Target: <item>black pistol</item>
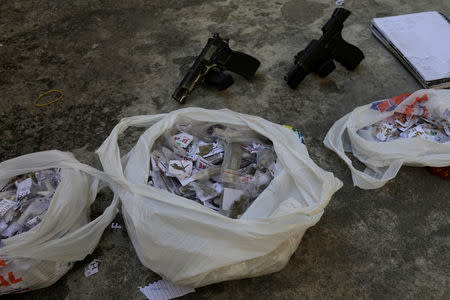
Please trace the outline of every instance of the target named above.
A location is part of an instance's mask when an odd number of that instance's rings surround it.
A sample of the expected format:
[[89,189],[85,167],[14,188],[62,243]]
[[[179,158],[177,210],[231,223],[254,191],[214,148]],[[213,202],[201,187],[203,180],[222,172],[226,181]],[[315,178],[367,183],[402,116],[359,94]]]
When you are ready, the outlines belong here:
[[295,65],[289,71],[284,78],[287,83],[291,88],[295,89],[302,80],[312,71],[322,78],[330,74],[336,67],[333,59],[340,63],[349,70],[354,70],[364,58],[364,55],[360,49],[344,40],[341,34],[344,22],[351,13],[351,12],[343,8],[336,8],[333,13],[331,18],[321,29],[323,33],[319,40],[312,40],[306,48],[295,56]]
[[228,39],[222,39],[217,33],[211,38],[209,38],[207,43],[175,91],[172,96],[178,102],[183,103],[187,97],[198,83],[202,83],[206,85],[215,87],[219,90],[224,90],[233,84],[234,81],[231,75],[222,72],[228,70],[238,74],[247,79],[252,77],[260,65],[260,62],[252,56],[239,52],[231,50],[228,43]]

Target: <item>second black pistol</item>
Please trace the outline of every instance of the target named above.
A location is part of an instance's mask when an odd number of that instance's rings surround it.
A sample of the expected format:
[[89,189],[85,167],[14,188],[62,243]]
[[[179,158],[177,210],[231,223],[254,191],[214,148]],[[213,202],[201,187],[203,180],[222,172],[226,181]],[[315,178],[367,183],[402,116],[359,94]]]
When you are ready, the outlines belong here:
[[345,41],[342,37],[341,32],[343,28],[343,24],[351,12],[343,8],[336,8],[328,22],[322,28],[323,34],[319,40],[312,40],[308,46],[304,50],[299,52],[295,57],[295,65],[289,71],[284,78],[287,83],[291,88],[295,89],[298,85],[311,71],[321,77],[325,77],[331,73],[336,67],[333,60],[339,62],[349,70],[354,70],[364,58],[363,52],[355,46]]
[[218,34],[214,34],[213,38],[209,38],[207,43],[175,91],[172,96],[178,102],[183,103],[197,84],[202,83],[208,86],[212,86],[222,91],[232,85],[234,81],[231,75],[224,73],[227,70],[238,74],[247,79],[252,78],[261,63],[255,58],[249,55],[239,52],[231,50],[228,43],[228,39],[222,39]]

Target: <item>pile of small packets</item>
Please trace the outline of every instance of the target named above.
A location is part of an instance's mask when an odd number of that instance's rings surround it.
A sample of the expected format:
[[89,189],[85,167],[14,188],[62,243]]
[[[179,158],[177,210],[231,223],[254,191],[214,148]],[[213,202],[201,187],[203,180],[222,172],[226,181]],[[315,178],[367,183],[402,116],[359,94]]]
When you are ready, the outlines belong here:
[[411,138],[418,137],[442,143],[450,141],[450,124],[444,119],[435,119],[428,117],[395,113],[392,117],[378,122],[368,127],[363,128],[359,131],[367,130],[371,131],[371,135],[378,141],[387,142],[397,139],[404,138]]
[[8,184],[0,190],[0,226],[0,235],[4,238],[8,238],[13,236],[30,230],[39,224],[46,213],[56,189],[61,180],[59,169],[48,169],[17,176],[11,179]]
[[264,137],[249,129],[218,124],[202,123],[192,123],[186,124],[178,123],[175,127],[167,131],[155,141],[150,154],[151,163],[148,184],[197,202],[231,218],[239,218],[251,204],[263,191],[274,178],[277,158],[271,142]]

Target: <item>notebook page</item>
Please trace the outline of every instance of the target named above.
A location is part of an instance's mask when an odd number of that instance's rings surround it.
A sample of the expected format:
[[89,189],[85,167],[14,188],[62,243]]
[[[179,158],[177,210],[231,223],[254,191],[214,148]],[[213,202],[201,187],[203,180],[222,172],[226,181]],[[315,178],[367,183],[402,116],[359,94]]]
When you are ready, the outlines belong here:
[[426,81],[436,80],[446,78],[450,78],[450,23],[441,15],[437,12],[424,12],[418,13],[374,19],[373,23],[378,29],[411,63]]

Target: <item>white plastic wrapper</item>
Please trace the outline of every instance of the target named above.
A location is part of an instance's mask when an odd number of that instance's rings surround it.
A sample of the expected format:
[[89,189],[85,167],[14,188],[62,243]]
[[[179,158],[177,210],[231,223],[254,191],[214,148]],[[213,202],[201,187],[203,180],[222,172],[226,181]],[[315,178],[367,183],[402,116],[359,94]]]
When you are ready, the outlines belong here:
[[[150,156],[151,163],[148,184],[205,205],[230,218],[240,218],[251,204],[264,190],[275,176],[274,167],[277,163],[272,141],[243,126],[234,126],[211,122],[186,121],[177,124],[159,137],[154,143]],[[241,193],[233,193],[238,197],[231,197],[230,190],[237,190]],[[228,188],[225,193],[220,192],[224,187]],[[209,142],[202,141],[203,138]],[[180,150],[180,146],[185,150]]]
[[[402,95],[358,107],[351,112],[335,122],[325,137],[324,144],[339,155],[350,168],[354,184],[363,189],[377,189],[395,177],[402,165],[444,167],[450,165],[450,143],[446,129],[450,123],[450,90],[427,90],[420,90],[410,95]],[[372,124],[384,124],[387,119],[390,124],[399,123],[404,124],[397,131],[395,137],[389,129],[380,130],[382,136],[373,138]],[[364,171],[357,170],[345,152],[350,152],[367,167]],[[431,119],[440,127],[438,131],[434,130],[427,121],[419,126],[415,125],[418,118]],[[398,113],[407,118],[401,119],[396,119]]]
[[[9,238],[13,236],[30,230],[39,224],[44,217],[50,204],[51,200],[60,181],[61,181],[60,170],[56,169],[46,169],[48,170],[34,171],[11,178],[10,183],[5,186],[0,188],[0,195],[6,195],[10,196],[9,200],[5,198],[0,201],[0,238]],[[14,199],[11,195],[15,195]],[[7,227],[5,228],[4,223]]]
[[[166,114],[123,118],[103,144],[97,151],[105,171],[122,181],[128,181],[128,187],[119,188],[125,224],[140,261],[146,266],[177,285],[192,287],[197,287],[227,280],[258,276],[278,271],[284,267],[297,248],[305,231],[319,220],[333,193],[342,186],[341,181],[319,167],[311,160],[298,132],[255,116],[246,115],[227,110],[209,110],[198,108],[185,108]],[[245,127],[257,132],[272,141],[280,165],[268,187],[261,193],[239,219],[232,219],[219,214],[209,207],[147,184],[150,167],[150,155],[153,144],[162,134],[179,122],[191,124],[195,121],[220,123]],[[131,126],[147,128],[131,151],[121,160],[117,136]],[[196,172],[213,172],[215,167]],[[208,143],[207,137],[199,137]]]
[[[111,222],[117,213],[118,197],[116,196],[102,214],[94,220],[90,221],[90,205],[95,201],[98,190],[103,187],[103,183],[110,183],[111,188],[115,190],[114,184],[104,173],[82,164],[75,159],[72,154],[54,150],[34,153],[22,156],[0,163],[0,187],[5,186],[11,178],[29,172],[54,168],[60,168],[61,180],[51,200],[48,209],[40,222],[28,231],[1,240],[0,253],[0,294],[24,292],[49,286],[63,276],[72,266],[74,261],[83,259],[94,250],[104,230]],[[40,220],[32,219],[26,220],[32,225]],[[20,189],[22,194],[27,192],[27,185]],[[103,181],[99,186],[99,178]]]

